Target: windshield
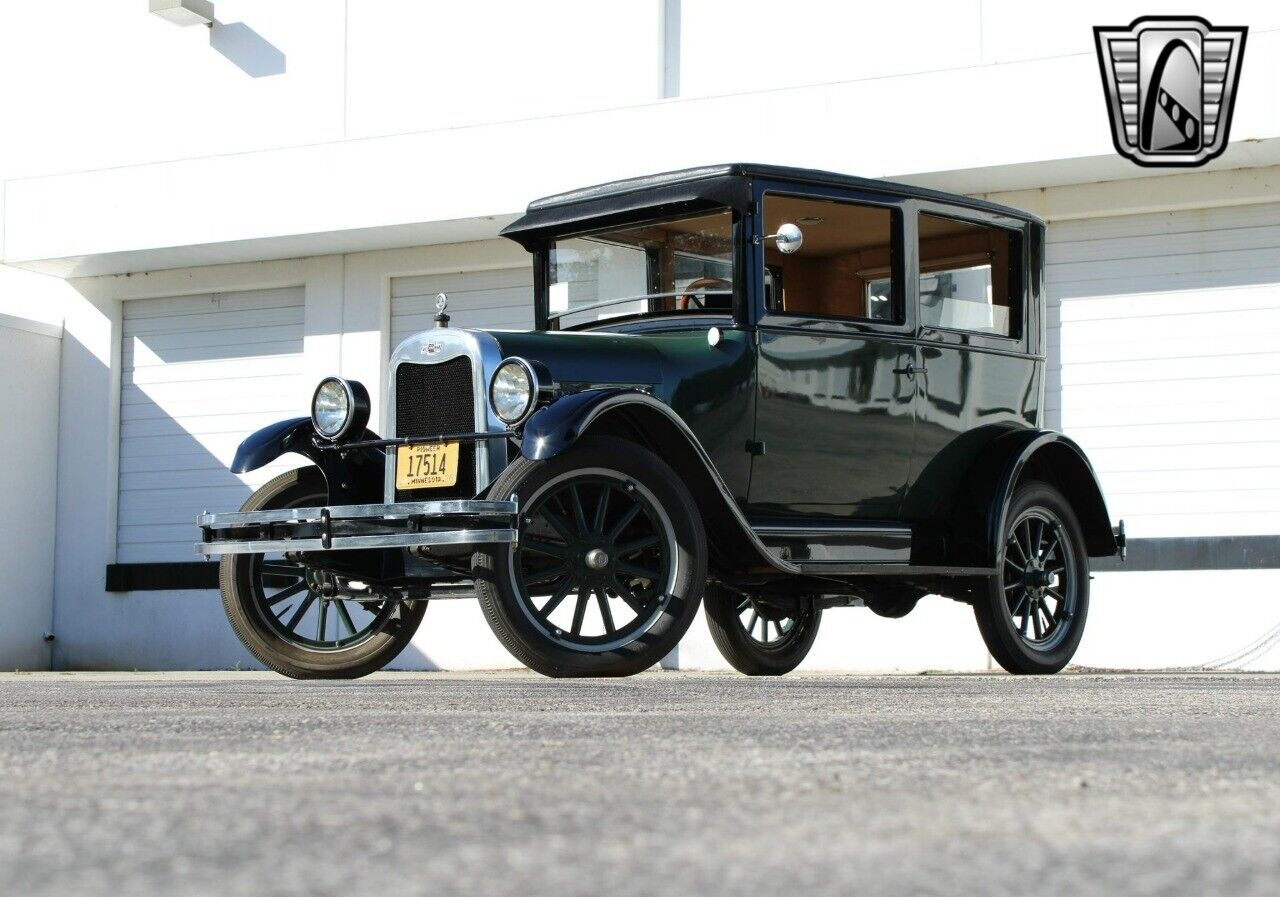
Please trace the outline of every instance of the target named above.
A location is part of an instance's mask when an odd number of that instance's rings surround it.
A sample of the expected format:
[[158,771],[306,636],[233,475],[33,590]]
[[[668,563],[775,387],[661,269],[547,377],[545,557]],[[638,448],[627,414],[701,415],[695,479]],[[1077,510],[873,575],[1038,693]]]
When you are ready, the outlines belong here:
[[549,318],[552,329],[573,327],[626,316],[692,313],[730,313],[732,309],[732,213],[725,211],[644,224],[553,242],[550,253]]

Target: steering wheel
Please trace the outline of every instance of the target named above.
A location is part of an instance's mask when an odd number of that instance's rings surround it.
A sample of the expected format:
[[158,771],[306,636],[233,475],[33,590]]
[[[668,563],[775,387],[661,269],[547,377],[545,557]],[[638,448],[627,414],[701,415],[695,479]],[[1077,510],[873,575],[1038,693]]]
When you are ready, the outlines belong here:
[[694,294],[699,291],[703,291],[713,288],[731,288],[731,283],[725,279],[705,276],[691,281],[684,289],[688,291],[679,296],[676,301],[676,310],[687,310],[692,306],[705,311],[706,307]]

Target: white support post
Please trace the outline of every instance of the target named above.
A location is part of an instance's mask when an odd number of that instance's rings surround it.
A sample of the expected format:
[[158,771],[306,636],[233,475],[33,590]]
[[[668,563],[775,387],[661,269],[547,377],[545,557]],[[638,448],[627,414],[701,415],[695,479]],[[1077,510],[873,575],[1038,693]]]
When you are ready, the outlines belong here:
[[659,14],[659,96],[664,99],[678,97],[680,93],[681,19],[681,0],[658,0],[660,9]]

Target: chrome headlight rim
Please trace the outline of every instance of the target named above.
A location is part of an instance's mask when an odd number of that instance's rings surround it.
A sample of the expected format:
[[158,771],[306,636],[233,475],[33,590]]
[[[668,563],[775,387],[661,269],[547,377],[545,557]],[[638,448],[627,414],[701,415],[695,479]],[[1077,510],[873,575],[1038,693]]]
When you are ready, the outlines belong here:
[[[322,379],[314,390],[311,402],[311,421],[316,432],[320,437],[332,442],[338,441],[354,433],[362,433],[368,421],[370,412],[370,402],[367,390],[361,383],[336,376],[330,376]],[[346,411],[341,426],[335,429],[325,429],[321,424],[318,416],[317,403],[321,393],[329,384],[336,384],[341,390],[344,398]]]
[[[489,383],[488,396],[490,407],[498,420],[509,427],[517,427],[528,419],[537,408],[539,396],[545,391],[546,387],[539,376],[534,365],[525,359],[517,356],[512,356],[505,359],[495,367]],[[495,389],[500,375],[504,369],[515,365],[523,370],[529,385],[524,405],[519,414],[511,417],[502,415],[495,397]]]

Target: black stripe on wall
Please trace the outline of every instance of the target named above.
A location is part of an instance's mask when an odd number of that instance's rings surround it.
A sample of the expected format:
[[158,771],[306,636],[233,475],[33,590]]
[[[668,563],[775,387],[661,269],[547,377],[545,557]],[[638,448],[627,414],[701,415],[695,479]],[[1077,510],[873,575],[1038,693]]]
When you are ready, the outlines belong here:
[[[1280,535],[1228,537],[1183,537],[1128,540],[1128,559],[1122,563],[1118,558],[1093,558],[1090,565],[1094,572],[1136,572],[1257,569],[1280,569]],[[218,589],[218,564],[214,562],[183,562],[179,563],[144,563],[108,565],[106,569],[106,592]]]
[[218,589],[218,562],[195,562],[111,564],[106,567],[106,592]]
[[1119,558],[1091,558],[1091,569],[1100,572],[1126,572],[1267,569],[1280,568],[1280,536],[1274,535],[1251,536],[1176,537],[1128,540],[1128,557],[1123,563]]

